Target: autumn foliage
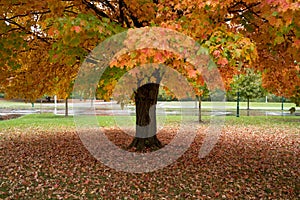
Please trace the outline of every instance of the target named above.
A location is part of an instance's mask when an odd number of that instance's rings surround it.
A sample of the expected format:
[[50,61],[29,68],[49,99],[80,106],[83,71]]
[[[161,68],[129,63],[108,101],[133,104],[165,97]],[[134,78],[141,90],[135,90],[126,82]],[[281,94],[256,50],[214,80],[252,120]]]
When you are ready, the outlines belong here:
[[[181,32],[192,38],[208,49],[218,66],[227,89],[230,89],[230,83],[232,78],[241,68],[250,67],[260,70],[263,75],[263,85],[270,92],[287,97],[297,96],[299,92],[299,50],[300,46],[299,19],[299,3],[285,0],[271,0],[259,2],[251,0],[237,1],[206,1],[202,0],[192,1],[182,0],[168,1],[152,0],[142,1],[138,0],[98,1],[58,1],[48,0],[43,2],[27,1],[1,1],[0,35],[1,53],[0,75],[1,89],[10,97],[23,98],[32,101],[44,94],[56,94],[63,98],[67,97],[79,67],[85,57],[96,45],[110,36],[130,28],[138,28],[148,26],[156,26],[168,28]],[[189,71],[187,76],[194,77],[196,73]],[[34,80],[31,76],[40,77]]]

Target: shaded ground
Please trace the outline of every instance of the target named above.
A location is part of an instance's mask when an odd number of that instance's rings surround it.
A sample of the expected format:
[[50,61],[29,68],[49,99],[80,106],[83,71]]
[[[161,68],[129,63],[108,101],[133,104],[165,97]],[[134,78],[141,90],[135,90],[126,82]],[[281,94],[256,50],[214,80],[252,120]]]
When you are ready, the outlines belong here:
[[17,118],[23,116],[20,114],[0,114],[0,121],[3,120],[8,120]]
[[[300,189],[300,136],[298,127],[284,128],[259,128],[255,126],[227,126],[217,144],[210,154],[203,159],[198,159],[198,152],[204,137],[203,131],[206,125],[202,125],[195,140],[188,151],[176,162],[165,168],[154,172],[142,174],[133,174],[122,172],[118,172],[103,165],[92,157],[82,144],[76,133],[71,131],[51,132],[41,131],[37,129],[19,130],[11,130],[0,133],[0,198],[9,199],[62,199],[66,198],[75,199],[127,199],[173,199],[223,199],[227,198],[244,199],[300,199]],[[115,129],[106,129],[106,133],[111,140],[121,147],[125,147],[131,142],[131,138]],[[159,137],[164,143],[168,143],[173,137],[176,130],[170,127],[160,131]]]

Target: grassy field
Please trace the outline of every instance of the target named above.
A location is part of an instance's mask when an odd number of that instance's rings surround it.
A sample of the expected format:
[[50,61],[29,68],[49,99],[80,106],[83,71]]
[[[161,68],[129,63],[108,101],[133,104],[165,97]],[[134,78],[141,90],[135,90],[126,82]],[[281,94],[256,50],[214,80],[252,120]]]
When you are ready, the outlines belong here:
[[[74,121],[72,116],[69,117],[59,116],[49,113],[45,113],[41,114],[34,114],[26,115],[16,119],[6,120],[0,121],[0,130],[10,129],[17,128],[21,129],[26,128],[38,128],[44,130],[58,130],[63,129],[74,130],[75,126]],[[281,127],[279,126],[288,127],[300,127],[300,116],[242,116],[238,118],[234,116],[225,116],[225,125],[245,125],[270,126]],[[117,126],[121,123],[128,122],[129,125],[133,125],[135,122],[135,117],[133,116],[126,117],[122,116],[97,116],[98,121],[100,126],[105,127],[112,127]],[[166,125],[178,124],[181,120],[181,116],[169,115],[171,116],[162,117],[160,116],[156,119],[160,122]],[[204,116],[203,121],[207,124],[210,120],[210,116]],[[190,118],[191,122],[197,121],[197,117],[195,116]]]
[[[0,109],[31,109],[33,108],[31,103],[20,102],[12,101],[1,99],[0,100]],[[37,105],[36,103],[35,105]]]

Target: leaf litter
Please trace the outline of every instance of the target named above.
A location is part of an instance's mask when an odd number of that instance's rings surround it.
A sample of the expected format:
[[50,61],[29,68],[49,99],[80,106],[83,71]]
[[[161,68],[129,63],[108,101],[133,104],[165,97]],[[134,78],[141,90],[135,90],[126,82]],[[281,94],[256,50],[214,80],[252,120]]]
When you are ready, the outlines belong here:
[[[196,138],[187,151],[174,163],[162,169],[152,172],[140,174],[135,174],[117,171],[104,165],[93,157],[83,145],[76,132],[71,130],[55,131],[46,131],[33,128],[24,130],[16,129],[10,129],[2,133],[0,139],[0,198],[5,199],[105,199],[225,199],[229,198],[244,199],[298,199],[300,194],[300,156],[300,136],[298,128],[290,128],[243,126],[227,125],[223,130],[218,142],[209,155],[201,159],[198,158],[198,152],[205,136],[204,131],[208,125],[199,125]],[[130,144],[132,137],[116,128],[106,128],[105,133],[110,140],[120,147],[124,149]],[[159,139],[165,144],[169,143],[176,134],[176,127],[166,127],[158,133]]]

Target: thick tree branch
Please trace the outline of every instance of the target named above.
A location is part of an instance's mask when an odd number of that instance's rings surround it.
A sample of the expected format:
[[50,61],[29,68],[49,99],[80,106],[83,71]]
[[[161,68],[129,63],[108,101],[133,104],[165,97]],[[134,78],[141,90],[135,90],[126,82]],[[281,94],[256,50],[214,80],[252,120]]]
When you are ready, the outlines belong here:
[[64,12],[69,13],[71,13],[75,15],[79,14],[75,12],[70,10],[65,9]]
[[122,26],[125,21],[126,25],[128,28],[131,27],[130,23],[126,17],[124,13],[124,10],[125,8],[123,0],[119,0],[119,10],[120,14],[119,18],[120,16],[120,21],[122,24]]
[[87,8],[91,9],[92,10],[96,13],[97,16],[101,17],[110,18],[107,14],[97,8],[97,6],[92,3],[87,1],[88,0],[82,0],[82,3],[87,6]]
[[[228,9],[228,12],[232,14],[237,14],[237,15],[245,17],[244,14],[244,13],[248,11],[252,14],[259,18],[260,19],[264,22],[268,22],[269,21],[259,15],[258,13],[253,10],[253,8],[261,4],[261,2],[259,2],[253,3],[248,5],[248,4],[242,1],[240,1],[236,3]],[[254,26],[258,26],[256,25],[254,24]],[[240,8],[237,8],[238,7]]]
[[119,0],[122,1],[122,4],[127,11],[128,11],[130,19],[131,19],[134,25],[134,26],[138,28],[143,27],[143,22],[139,22],[138,18],[136,17],[135,17],[126,4],[123,0]]
[[107,5],[114,13],[116,11],[114,6],[107,0],[104,0],[100,2],[103,3],[105,5]]

